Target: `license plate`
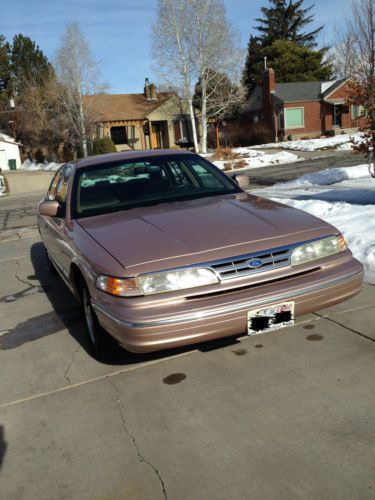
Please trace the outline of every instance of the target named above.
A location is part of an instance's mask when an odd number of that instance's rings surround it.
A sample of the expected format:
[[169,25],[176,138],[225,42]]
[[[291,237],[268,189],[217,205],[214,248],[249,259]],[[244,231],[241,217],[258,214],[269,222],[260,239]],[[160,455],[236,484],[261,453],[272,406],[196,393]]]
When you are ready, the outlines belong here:
[[248,311],[247,315],[248,335],[255,335],[276,330],[293,325],[294,323],[294,302],[285,302],[283,303],[277,304],[254,310]]

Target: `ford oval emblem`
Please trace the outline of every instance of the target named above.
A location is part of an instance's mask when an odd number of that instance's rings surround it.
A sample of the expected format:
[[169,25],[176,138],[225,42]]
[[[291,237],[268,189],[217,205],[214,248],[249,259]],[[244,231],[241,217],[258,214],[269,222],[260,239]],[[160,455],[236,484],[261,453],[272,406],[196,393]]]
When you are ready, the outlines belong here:
[[249,262],[249,267],[252,268],[257,268],[259,267],[263,264],[262,260],[258,259],[254,259]]

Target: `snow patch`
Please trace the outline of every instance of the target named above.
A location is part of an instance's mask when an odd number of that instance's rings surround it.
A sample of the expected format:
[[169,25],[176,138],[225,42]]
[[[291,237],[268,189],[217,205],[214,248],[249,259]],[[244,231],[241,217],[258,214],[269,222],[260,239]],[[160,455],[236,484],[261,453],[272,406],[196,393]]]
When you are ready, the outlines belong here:
[[[217,160],[212,162],[223,171],[226,166],[230,165],[233,167],[231,171],[241,170],[245,168],[256,168],[265,167],[273,165],[280,165],[298,162],[303,160],[295,154],[284,151],[272,154],[268,154],[261,151],[257,151],[247,147],[232,148],[233,153],[240,155],[239,159],[231,160]],[[237,163],[238,168],[235,167]]]
[[314,151],[328,149],[351,150],[351,139],[361,140],[362,134],[358,133],[350,135],[348,134],[343,134],[331,137],[327,137],[314,139],[296,140],[253,146],[256,149],[281,149],[305,151]]
[[252,193],[286,204],[309,213],[324,220],[339,229],[345,237],[349,247],[355,257],[364,265],[366,281],[375,285],[375,179],[370,176],[367,165],[359,165],[354,167],[350,167],[330,169],[312,174],[305,175],[296,180],[276,185],[268,188],[252,191]]
[[28,159],[22,163],[22,164],[20,168],[26,170],[39,170],[56,171],[63,164],[61,163],[49,162],[41,163],[37,163]]

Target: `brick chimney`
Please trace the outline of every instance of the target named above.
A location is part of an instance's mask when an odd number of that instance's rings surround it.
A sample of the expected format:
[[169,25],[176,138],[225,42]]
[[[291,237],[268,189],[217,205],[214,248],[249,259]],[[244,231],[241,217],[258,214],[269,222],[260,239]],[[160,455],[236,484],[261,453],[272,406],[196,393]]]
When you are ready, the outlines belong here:
[[262,79],[263,95],[263,99],[267,98],[267,102],[271,102],[271,96],[276,90],[276,84],[275,73],[273,69],[272,68],[268,68],[263,72]]
[[144,94],[145,96],[148,101],[155,101],[158,99],[157,96],[156,87],[152,82],[150,85],[148,77],[145,79]]
[[157,99],[157,95],[155,83],[154,85],[153,83],[149,85],[150,93],[150,100],[152,100],[156,101]]
[[262,78],[263,100],[263,121],[264,125],[268,128],[270,135],[270,141],[272,142],[277,139],[276,125],[275,104],[273,101],[273,95],[276,90],[276,82],[275,73],[272,68],[267,68],[263,73]]
[[144,94],[147,100],[150,100],[150,89],[149,80],[150,79],[146,78],[145,79]]

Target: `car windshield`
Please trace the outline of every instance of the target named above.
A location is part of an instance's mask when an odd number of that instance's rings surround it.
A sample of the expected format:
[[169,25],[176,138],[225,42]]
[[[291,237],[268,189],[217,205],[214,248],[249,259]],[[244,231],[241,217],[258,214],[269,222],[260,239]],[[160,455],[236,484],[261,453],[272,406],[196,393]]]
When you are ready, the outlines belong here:
[[149,205],[239,192],[240,190],[233,181],[208,162],[197,155],[185,154],[174,155],[123,161],[78,170],[77,195],[75,201],[75,212],[77,218],[84,217]]

